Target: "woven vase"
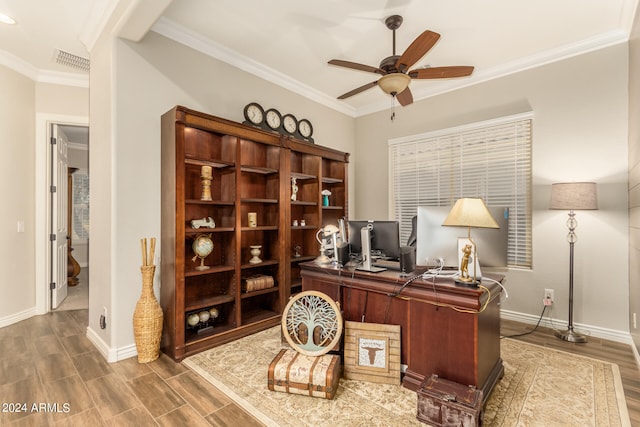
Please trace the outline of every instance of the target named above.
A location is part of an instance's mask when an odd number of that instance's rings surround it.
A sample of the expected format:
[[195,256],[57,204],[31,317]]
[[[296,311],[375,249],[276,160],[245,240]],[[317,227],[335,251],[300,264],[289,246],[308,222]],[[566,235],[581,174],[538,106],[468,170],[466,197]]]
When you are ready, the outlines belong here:
[[134,336],[137,350],[139,363],[148,363],[156,360],[159,356],[160,343],[162,331],[163,319],[163,314],[162,309],[155,296],[153,290],[153,280],[156,266],[141,266],[142,280],[142,294],[136,305],[133,317]]

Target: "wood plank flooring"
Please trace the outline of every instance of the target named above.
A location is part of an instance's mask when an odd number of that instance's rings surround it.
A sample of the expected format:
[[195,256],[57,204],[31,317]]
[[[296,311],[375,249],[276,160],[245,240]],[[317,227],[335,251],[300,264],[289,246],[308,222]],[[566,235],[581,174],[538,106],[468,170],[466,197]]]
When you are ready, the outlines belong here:
[[[214,387],[184,366],[165,356],[150,364],[138,364],[135,357],[112,364],[108,364],[86,337],[87,310],[50,312],[0,329],[0,405],[0,426],[185,426],[258,426],[263,425]],[[515,339],[608,361],[619,365],[632,426],[640,426],[640,375],[632,350],[628,345],[592,338],[586,344],[571,344],[555,338],[552,330],[540,327],[535,332]],[[530,331],[534,326],[511,321],[502,320],[503,335],[512,335]]]
[[86,337],[88,310],[56,311],[0,329],[0,405],[0,426],[157,426],[245,426],[250,427],[264,425],[232,402],[228,397],[183,365],[175,362],[165,355],[150,364],[138,364],[136,357],[108,364]]

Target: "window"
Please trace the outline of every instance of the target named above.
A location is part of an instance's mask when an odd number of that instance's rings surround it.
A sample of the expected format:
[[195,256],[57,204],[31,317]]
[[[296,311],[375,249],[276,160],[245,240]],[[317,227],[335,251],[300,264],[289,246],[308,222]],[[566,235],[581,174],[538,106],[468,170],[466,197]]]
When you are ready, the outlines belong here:
[[80,169],[71,175],[73,180],[72,211],[72,238],[74,243],[81,241],[87,241],[89,237],[89,177],[87,169]]
[[532,114],[528,113],[393,140],[389,141],[390,203],[391,216],[401,223],[401,241],[406,241],[411,231],[411,218],[416,214],[418,206],[451,206],[459,197],[481,197],[488,206],[505,206],[510,207],[508,254],[508,266],[530,268],[532,264],[531,247],[531,166]]

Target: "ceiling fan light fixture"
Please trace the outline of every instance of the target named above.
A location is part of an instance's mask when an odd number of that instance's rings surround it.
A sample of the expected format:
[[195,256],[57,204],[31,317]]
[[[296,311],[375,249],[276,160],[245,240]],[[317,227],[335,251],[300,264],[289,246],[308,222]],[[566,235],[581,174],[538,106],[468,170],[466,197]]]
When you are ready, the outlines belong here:
[[411,78],[407,74],[401,73],[391,73],[383,76],[378,80],[378,84],[383,91],[388,94],[394,96],[404,91],[408,86],[410,82]]

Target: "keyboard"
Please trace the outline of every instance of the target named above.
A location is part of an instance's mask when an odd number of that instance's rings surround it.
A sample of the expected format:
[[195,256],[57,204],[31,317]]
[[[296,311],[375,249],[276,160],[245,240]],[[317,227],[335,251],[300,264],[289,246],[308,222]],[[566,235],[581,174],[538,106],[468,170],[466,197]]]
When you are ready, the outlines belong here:
[[400,271],[400,261],[396,260],[377,259],[371,264],[376,267],[387,268],[387,269]]

